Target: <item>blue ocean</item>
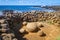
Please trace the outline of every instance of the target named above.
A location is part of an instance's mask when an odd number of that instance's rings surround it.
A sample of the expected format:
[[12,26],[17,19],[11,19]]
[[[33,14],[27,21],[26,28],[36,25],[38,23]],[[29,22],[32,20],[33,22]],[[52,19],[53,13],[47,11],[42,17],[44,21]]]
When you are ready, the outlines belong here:
[[51,10],[39,7],[35,7],[31,5],[30,6],[26,5],[13,5],[15,6],[11,5],[0,5],[0,14],[2,14],[1,11],[5,10],[9,10],[20,11],[24,12],[29,11],[35,10],[36,11],[49,11],[47,10],[51,11]]

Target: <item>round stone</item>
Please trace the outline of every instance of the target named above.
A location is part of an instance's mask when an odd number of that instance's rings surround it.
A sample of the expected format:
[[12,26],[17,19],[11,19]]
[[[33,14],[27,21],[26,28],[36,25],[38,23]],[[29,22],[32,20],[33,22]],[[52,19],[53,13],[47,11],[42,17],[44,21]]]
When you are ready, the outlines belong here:
[[46,35],[42,30],[38,32],[38,35],[42,37],[45,37]]
[[23,22],[23,25],[27,25],[27,22]]
[[43,31],[39,31],[38,34],[40,36],[41,36]]
[[28,31],[34,31],[38,28],[37,27],[36,23],[28,23],[27,26],[26,26]]
[[19,33],[24,33],[25,32],[25,28],[24,30],[23,28],[19,30],[21,32]]

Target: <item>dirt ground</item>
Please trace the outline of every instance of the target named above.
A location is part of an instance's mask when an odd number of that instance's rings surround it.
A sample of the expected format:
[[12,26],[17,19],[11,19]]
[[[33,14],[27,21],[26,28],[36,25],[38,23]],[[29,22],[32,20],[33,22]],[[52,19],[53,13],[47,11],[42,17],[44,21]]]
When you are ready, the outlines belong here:
[[[56,40],[56,36],[57,38],[60,34],[60,28],[58,26],[44,22],[41,23],[45,26],[38,29],[41,29],[39,30],[36,32],[28,32],[28,34],[26,34],[22,37],[25,38],[28,40]],[[42,36],[41,38],[40,33],[41,30],[45,33],[45,36]],[[25,28],[26,29],[24,25],[22,28]]]

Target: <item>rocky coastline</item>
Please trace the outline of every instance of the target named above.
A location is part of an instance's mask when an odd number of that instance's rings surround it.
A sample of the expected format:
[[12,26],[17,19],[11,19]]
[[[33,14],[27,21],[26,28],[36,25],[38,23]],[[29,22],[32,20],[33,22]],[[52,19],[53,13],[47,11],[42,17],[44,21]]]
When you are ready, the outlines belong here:
[[[3,15],[1,16],[0,17],[0,39],[3,40],[21,40],[19,39],[24,40],[29,40],[25,38],[23,38],[24,35],[29,33],[32,32],[32,33],[37,32],[39,30],[37,29],[41,30],[40,33],[40,35],[38,32],[38,35],[42,37],[45,36],[46,36],[46,34],[40,29],[45,26],[43,24],[44,22],[47,23],[52,24],[58,26],[60,26],[60,12],[59,11],[53,12],[46,12],[38,11],[24,12],[16,12],[16,13],[12,10],[4,10],[2,11]],[[22,27],[25,26],[27,27]],[[42,21],[43,23],[41,23]],[[37,30],[37,31],[36,31],[36,30]]]

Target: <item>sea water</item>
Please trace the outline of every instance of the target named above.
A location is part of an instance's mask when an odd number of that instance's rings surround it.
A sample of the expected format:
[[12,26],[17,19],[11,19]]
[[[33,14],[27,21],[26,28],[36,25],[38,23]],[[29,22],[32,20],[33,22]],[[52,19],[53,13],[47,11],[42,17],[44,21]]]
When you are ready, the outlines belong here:
[[37,7],[35,7],[32,5],[27,6],[29,5],[0,5],[0,13],[1,14],[3,13],[1,11],[6,10],[11,10],[24,12],[29,11],[35,10],[36,11],[51,11],[51,10],[43,8],[39,7],[41,6]]

